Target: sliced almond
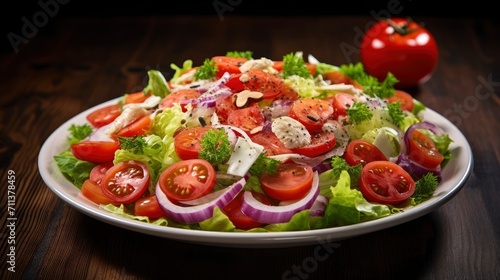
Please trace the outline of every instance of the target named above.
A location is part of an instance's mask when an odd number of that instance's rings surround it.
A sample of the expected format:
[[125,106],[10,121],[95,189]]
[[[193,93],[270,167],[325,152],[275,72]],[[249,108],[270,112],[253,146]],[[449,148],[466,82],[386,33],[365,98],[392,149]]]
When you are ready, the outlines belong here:
[[246,105],[249,99],[253,99],[257,100],[262,98],[263,97],[263,93],[255,91],[245,90],[242,91],[236,94],[236,106],[240,108]]

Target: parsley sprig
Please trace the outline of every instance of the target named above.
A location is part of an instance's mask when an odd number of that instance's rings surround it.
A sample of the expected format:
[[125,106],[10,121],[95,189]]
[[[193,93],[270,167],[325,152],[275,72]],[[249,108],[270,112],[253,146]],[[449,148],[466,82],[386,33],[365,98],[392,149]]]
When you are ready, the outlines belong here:
[[232,152],[228,136],[223,129],[209,129],[204,135],[201,140],[201,146],[202,148],[199,154],[199,157],[206,160],[214,166],[223,163],[230,157]]
[[372,97],[376,97],[383,98],[390,97],[394,95],[394,86],[398,81],[396,77],[392,73],[388,73],[388,74],[384,81],[380,82],[379,83],[378,79],[370,75],[365,72],[362,63],[359,62],[356,64],[341,65],[340,70],[343,74],[354,80],[363,86],[363,91],[367,94]]
[[286,78],[290,76],[295,75],[299,76],[303,78],[311,78],[312,76],[310,71],[307,67],[301,53],[300,52],[298,53],[292,53],[288,54],[283,57],[283,78]]
[[373,115],[373,114],[370,110],[366,104],[358,101],[355,101],[351,107],[346,110],[346,112],[350,119],[353,123],[359,123],[365,120],[369,120]]
[[195,80],[205,80],[214,78],[216,74],[218,69],[214,60],[210,59],[207,58],[201,66],[196,69],[194,76]]

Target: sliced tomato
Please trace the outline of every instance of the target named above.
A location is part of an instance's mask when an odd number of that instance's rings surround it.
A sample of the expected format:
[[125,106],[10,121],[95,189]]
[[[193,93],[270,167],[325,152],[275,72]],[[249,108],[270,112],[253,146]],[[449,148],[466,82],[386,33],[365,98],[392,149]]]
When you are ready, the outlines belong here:
[[215,111],[216,111],[218,118],[219,116],[219,121],[222,123],[227,124],[227,119],[230,113],[233,111],[237,110],[238,108],[235,104],[234,95],[230,95],[232,96],[228,96],[216,99]]
[[355,139],[350,142],[347,146],[343,156],[346,161],[349,165],[354,166],[360,164],[365,165],[370,162],[375,161],[387,161],[386,156],[373,144],[367,141],[360,139]]
[[107,171],[101,182],[101,187],[103,194],[116,203],[127,204],[137,201],[147,191],[150,181],[150,175],[147,165],[141,162],[132,160],[117,163]]
[[292,149],[293,152],[310,157],[318,156],[327,152],[331,150],[335,147],[336,142],[336,138],[334,132],[321,131],[311,135],[311,142],[309,145]]
[[219,78],[226,72],[230,74],[234,74],[241,73],[239,67],[249,60],[245,58],[232,57],[224,56],[215,56],[211,58],[214,61],[217,68],[216,77]]
[[113,200],[109,198],[103,193],[101,188],[99,184],[94,181],[90,179],[88,179],[84,181],[84,182],[81,189],[81,194],[88,199],[97,204],[113,204],[114,202]]
[[214,169],[210,163],[202,159],[190,159],[176,162],[161,173],[158,183],[161,189],[170,200],[175,201],[183,201],[195,199],[210,193],[214,188],[216,181],[216,174]]
[[396,205],[401,203],[412,196],[415,190],[415,182],[408,172],[398,165],[389,161],[372,161],[363,167],[360,179],[359,187],[363,195],[368,201],[378,203]]
[[248,77],[242,81],[244,88],[248,90],[260,92],[263,94],[263,99],[271,99],[275,98],[281,94],[285,86],[283,79],[277,75],[272,74],[259,69],[252,69],[244,74]]
[[415,130],[410,137],[409,158],[413,161],[419,164],[428,169],[434,170],[436,168],[441,164],[444,159],[444,155],[440,153],[431,138],[424,133],[417,130]]
[[[306,66],[309,70],[312,76],[313,76],[317,73],[316,72],[317,69],[315,64],[313,64],[306,62],[305,64]],[[274,63],[272,67],[278,71],[281,72],[283,71],[283,66],[284,62],[282,61],[274,61]]]
[[256,143],[262,145],[268,156],[293,153],[291,150],[286,147],[272,131],[266,131],[261,131],[250,135],[251,140]]
[[89,179],[98,184],[100,184],[105,175],[106,172],[114,165],[113,162],[109,161],[111,162],[105,162],[97,165],[91,170],[90,174]]
[[137,200],[134,205],[134,214],[138,216],[146,216],[151,219],[157,219],[166,215],[165,214],[164,212],[161,208],[158,202],[156,195],[148,195],[150,196],[145,196]]
[[208,125],[204,127],[200,126],[198,127],[193,127],[187,128],[181,131],[174,136],[174,148],[176,153],[181,159],[185,160],[190,159],[194,159],[198,158],[198,155],[202,148],[201,144],[201,140],[207,130],[214,129]]
[[236,110],[229,113],[227,121],[228,124],[238,127],[246,131],[249,131],[255,128],[263,125],[265,121],[265,118],[260,108],[257,103],[254,103],[248,107]]
[[288,163],[282,163],[278,168],[276,173],[271,175],[267,173],[263,174],[260,179],[264,192],[272,198],[283,201],[300,199],[305,196],[312,186],[313,176],[313,169],[308,165],[291,162]]
[[323,78],[330,81],[332,85],[333,84],[352,84],[352,80],[347,76],[345,75],[340,71],[333,70],[335,71],[330,71],[322,74]]
[[392,103],[399,102],[400,105],[402,110],[411,112],[413,109],[414,105],[413,98],[408,92],[400,90],[395,90],[395,94],[393,96],[386,98],[389,103]]
[[121,113],[123,107],[119,104],[113,104],[98,109],[89,114],[86,118],[91,124],[93,126],[97,128],[101,127],[110,123],[116,119]]
[[144,135],[150,128],[151,123],[151,119],[149,115],[144,115],[132,123],[121,129],[116,133],[119,136],[126,137],[130,137]]
[[351,107],[356,100],[356,98],[354,95],[346,93],[336,93],[332,98],[332,105],[334,109],[333,119],[337,119],[341,116],[347,116],[347,115],[346,111]]
[[234,92],[239,92],[243,90],[244,88],[243,84],[240,80],[241,73],[236,73],[238,74],[232,74],[228,81],[226,82],[225,86],[226,86],[232,90]]
[[179,103],[183,109],[184,109],[186,105],[192,102],[193,100],[198,98],[201,94],[201,93],[194,89],[180,89],[172,92],[165,97],[162,101],[159,106],[160,109],[168,108],[172,107],[174,103]]
[[77,159],[90,162],[96,163],[100,163],[113,161],[115,152],[120,148],[118,141],[92,141],[84,140],[77,143],[71,145],[70,149],[72,153]]
[[322,99],[310,98],[297,99],[299,100],[294,101],[289,112],[289,116],[295,119],[304,125],[308,131],[314,133],[322,130],[323,125],[332,115],[334,111],[332,105],[327,101]]
[[125,95],[124,99],[124,103],[126,104],[139,103],[143,103],[146,99],[150,97],[151,95],[150,93],[146,94],[145,93],[141,91],[142,92],[137,92]]
[[[249,217],[241,211],[241,207],[243,202],[243,196],[244,192],[242,191],[228,204],[222,209],[222,210],[231,221],[237,229],[247,230],[263,226],[264,224],[256,221]],[[253,191],[251,191],[254,197],[262,203],[267,205],[271,205],[271,201],[264,194]]]

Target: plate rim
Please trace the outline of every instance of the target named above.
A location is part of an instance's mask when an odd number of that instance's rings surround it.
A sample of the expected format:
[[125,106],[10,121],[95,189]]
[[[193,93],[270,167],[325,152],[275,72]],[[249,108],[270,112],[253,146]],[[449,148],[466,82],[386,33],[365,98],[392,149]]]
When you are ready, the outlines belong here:
[[144,234],[186,242],[212,246],[265,248],[301,246],[342,240],[388,228],[405,223],[429,213],[445,204],[463,188],[471,175],[474,163],[473,154],[469,143],[461,131],[450,121],[435,111],[427,107],[423,113],[424,120],[428,120],[443,128],[454,142],[451,144],[452,152],[457,153],[461,160],[465,156],[466,162],[457,163],[457,155],[454,156],[443,170],[443,178],[449,180],[448,175],[451,171],[447,169],[451,164],[460,171],[460,178],[450,178],[454,183],[446,189],[441,191],[443,182],[439,186],[434,196],[430,199],[403,212],[378,219],[351,225],[313,230],[281,232],[220,232],[186,229],[155,225],[118,216],[99,208],[97,205],[79,196],[79,190],[63,177],[51,157],[69,146],[62,135],[67,135],[69,126],[73,124],[81,124],[86,123],[85,116],[92,111],[116,102],[121,98],[116,98],[87,109],[69,119],[52,132],[42,145],[38,157],[38,170],[45,184],[61,199],[83,214],[109,224]]

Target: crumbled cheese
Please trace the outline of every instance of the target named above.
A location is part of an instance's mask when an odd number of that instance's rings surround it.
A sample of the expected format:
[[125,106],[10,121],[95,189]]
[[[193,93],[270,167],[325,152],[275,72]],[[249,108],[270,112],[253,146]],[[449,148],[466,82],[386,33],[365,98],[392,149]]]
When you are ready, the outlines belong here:
[[271,73],[275,73],[278,71],[277,70],[273,68],[274,62],[271,60],[267,58],[263,58],[259,59],[253,59],[249,60],[241,65],[239,68],[242,73],[245,73],[252,69],[258,69],[266,71]]
[[272,131],[284,145],[288,148],[296,148],[305,146],[311,143],[311,135],[303,124],[296,120],[292,118],[287,116],[283,116],[275,119],[272,123],[271,127]]

